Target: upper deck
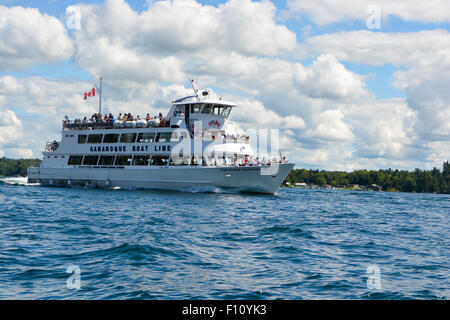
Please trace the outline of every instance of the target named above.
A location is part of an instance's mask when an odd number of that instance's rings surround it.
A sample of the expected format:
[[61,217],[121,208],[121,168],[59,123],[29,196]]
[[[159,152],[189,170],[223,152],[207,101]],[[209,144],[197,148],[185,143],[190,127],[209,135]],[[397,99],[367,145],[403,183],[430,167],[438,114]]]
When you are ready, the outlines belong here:
[[197,96],[190,96],[173,101],[168,113],[165,117],[161,113],[156,117],[152,117],[148,114],[143,119],[136,115],[135,117],[129,113],[121,114],[116,118],[110,113],[104,116],[100,114],[95,114],[90,118],[84,117],[84,120],[76,119],[72,121],[67,118],[63,121],[63,131],[96,130],[114,129],[151,128],[185,128],[194,131],[193,128],[196,121],[202,122],[203,128],[222,128],[232,109],[238,106],[235,103],[210,96],[209,91],[204,90],[201,98]]
[[158,119],[147,120],[131,121],[110,120],[90,121],[83,122],[83,121],[77,119],[73,121],[67,120],[63,120],[63,131],[69,131],[92,130],[122,129],[145,128],[170,128],[170,121],[165,121],[163,122]]

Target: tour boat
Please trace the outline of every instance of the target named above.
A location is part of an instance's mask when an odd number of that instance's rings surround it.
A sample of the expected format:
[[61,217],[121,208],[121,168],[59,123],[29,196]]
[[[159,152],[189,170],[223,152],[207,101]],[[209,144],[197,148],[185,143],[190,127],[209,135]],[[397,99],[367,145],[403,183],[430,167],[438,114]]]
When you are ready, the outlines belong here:
[[[198,189],[203,190],[230,189],[242,192],[274,194],[288,175],[294,166],[278,153],[276,157],[258,159],[252,147],[249,137],[238,133],[233,123],[228,120],[230,113],[235,109],[239,110],[237,105],[214,95],[210,89],[198,90],[191,79],[194,95],[173,101],[168,115],[143,119],[104,119],[100,116],[96,119],[71,121],[66,117],[63,124],[61,141],[47,143],[43,156],[43,160],[39,167],[31,167],[27,169],[29,183],[39,183],[43,185],[58,186],[140,189]],[[101,85],[100,89],[100,109],[98,115],[101,115]]]

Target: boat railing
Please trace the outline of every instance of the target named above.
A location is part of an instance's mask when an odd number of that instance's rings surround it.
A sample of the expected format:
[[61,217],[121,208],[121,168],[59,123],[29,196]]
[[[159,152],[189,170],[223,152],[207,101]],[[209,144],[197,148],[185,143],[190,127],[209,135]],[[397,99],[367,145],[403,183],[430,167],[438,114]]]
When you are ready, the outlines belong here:
[[144,121],[146,120],[138,121],[121,121],[107,122],[103,121],[99,122],[89,122],[85,123],[81,122],[73,122],[65,120],[63,123],[63,131],[80,130],[92,130],[115,129],[132,129],[137,128],[160,127],[170,127],[170,121],[162,121],[156,120]]
[[[89,122],[85,123],[81,122],[74,122],[67,120],[63,120],[63,131],[70,131],[93,130],[116,129],[124,129],[147,128],[158,128],[169,127],[171,126],[170,121],[164,121],[166,120],[159,121],[159,119],[153,119],[149,121],[142,120],[140,121],[121,121],[107,122],[103,121],[97,122]],[[194,135],[195,138],[200,137],[205,141],[222,141],[228,143],[250,143],[250,137],[245,135],[233,135],[213,134],[206,130],[203,134],[196,132]]]

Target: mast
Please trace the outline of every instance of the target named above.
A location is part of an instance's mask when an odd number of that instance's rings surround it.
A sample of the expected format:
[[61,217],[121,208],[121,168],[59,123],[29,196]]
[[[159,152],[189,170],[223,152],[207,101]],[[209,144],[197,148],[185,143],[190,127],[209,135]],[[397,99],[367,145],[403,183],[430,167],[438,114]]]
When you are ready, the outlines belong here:
[[189,78],[191,85],[194,91],[195,96],[198,102],[199,101],[200,101],[199,97],[198,96],[198,89],[194,84],[194,79]]

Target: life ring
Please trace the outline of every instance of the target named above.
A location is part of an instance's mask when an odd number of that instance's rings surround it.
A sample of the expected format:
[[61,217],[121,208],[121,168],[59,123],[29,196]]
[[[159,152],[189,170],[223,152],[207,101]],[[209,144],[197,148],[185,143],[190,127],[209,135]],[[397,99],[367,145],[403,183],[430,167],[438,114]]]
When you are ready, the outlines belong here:
[[160,126],[163,127],[166,125],[166,120],[164,119],[162,119],[160,123]]

